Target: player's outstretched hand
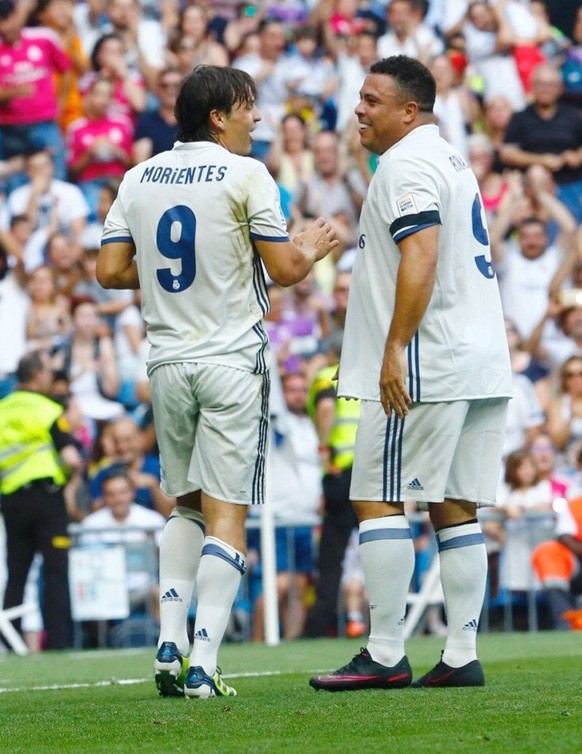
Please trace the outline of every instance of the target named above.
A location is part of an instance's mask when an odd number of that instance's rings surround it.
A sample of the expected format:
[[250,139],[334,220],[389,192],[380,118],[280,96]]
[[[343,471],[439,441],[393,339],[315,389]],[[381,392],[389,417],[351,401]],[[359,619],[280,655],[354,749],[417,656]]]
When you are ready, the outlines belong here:
[[300,247],[312,247],[315,251],[317,260],[321,259],[339,246],[339,241],[336,236],[336,232],[330,223],[320,217],[294,237],[293,241]]

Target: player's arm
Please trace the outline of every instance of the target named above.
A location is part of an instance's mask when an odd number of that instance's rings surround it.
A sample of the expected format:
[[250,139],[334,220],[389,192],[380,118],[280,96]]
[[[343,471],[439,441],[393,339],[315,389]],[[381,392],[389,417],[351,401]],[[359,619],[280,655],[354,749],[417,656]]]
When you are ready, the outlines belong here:
[[332,454],[329,444],[329,439],[336,420],[336,396],[334,388],[320,392],[316,399],[316,404],[314,420],[319,442],[319,454],[324,474],[329,474],[338,473],[339,469],[334,466]]
[[380,377],[380,397],[386,414],[390,415],[392,408],[400,418],[408,414],[408,405],[411,401],[406,385],[406,348],[419,327],[430,302],[435,283],[438,252],[439,226],[434,225],[407,236],[398,242],[401,258],[398,273],[393,317],[385,345],[384,354]]
[[290,286],[304,279],[311,269],[315,262],[323,258],[337,247],[339,243],[334,229],[330,223],[319,217],[304,230],[298,234],[290,241],[278,241],[254,238],[254,243],[258,253],[264,263],[269,276],[273,281],[283,286]]
[[136,250],[133,242],[124,240],[112,241],[103,240],[97,260],[96,274],[98,282],[105,288],[112,289],[139,289],[140,285],[135,257]]
[[505,143],[500,146],[499,151],[502,162],[508,167],[513,168],[526,169],[534,165],[541,165],[550,171],[554,172],[562,168],[564,164],[564,159],[562,155],[551,153],[536,153],[525,150],[515,144],[509,143]]
[[64,412],[54,423],[49,430],[55,447],[65,465],[73,472],[78,472],[82,470],[83,466],[83,460],[79,449],[79,445],[71,433],[71,428]]
[[514,170],[506,173],[507,190],[501,200],[494,217],[489,226],[489,234],[491,253],[493,262],[500,272],[504,263],[507,249],[505,240],[512,227],[514,210],[516,205],[524,196],[524,189],[523,174]]

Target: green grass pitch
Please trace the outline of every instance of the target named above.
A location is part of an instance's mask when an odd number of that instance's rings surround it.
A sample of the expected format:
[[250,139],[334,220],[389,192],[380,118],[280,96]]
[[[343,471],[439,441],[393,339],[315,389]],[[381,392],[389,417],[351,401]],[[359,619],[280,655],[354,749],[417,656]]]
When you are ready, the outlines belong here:
[[[275,647],[252,644],[224,645],[219,658],[226,678],[239,691],[237,698],[207,700],[161,699],[156,695],[151,672],[154,650],[126,650],[44,654],[22,658],[11,655],[0,657],[0,751],[9,753],[88,752],[126,753],[215,752],[239,754],[269,752],[356,754],[367,752],[419,753],[431,752],[566,754],[582,752],[582,633],[488,634],[479,637],[480,654],[486,673],[487,686],[473,689],[435,689],[375,690],[345,693],[314,692],[306,683],[313,672],[337,668],[357,653],[361,642],[344,640],[318,640],[287,642]],[[416,677],[438,661],[442,639],[414,638],[406,646]]]

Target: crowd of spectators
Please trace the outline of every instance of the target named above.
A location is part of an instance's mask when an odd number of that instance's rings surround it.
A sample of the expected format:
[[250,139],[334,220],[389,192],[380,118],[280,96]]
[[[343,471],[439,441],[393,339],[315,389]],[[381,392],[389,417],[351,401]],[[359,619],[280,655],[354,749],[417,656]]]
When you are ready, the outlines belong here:
[[[553,516],[576,473],[582,433],[582,9],[575,0],[162,0],[0,0],[0,398],[14,389],[17,362],[30,349],[49,352],[54,370],[53,394],[68,406],[69,420],[86,458],[85,473],[72,476],[67,497],[71,521],[81,522],[103,505],[102,481],[111,467],[129,474],[137,503],[166,516],[173,503],[159,491],[159,470],[146,371],[147,347],[138,293],[102,290],[94,276],[102,224],[126,170],[173,145],[177,130],[173,107],[182,77],[198,64],[231,65],[246,71],[256,80],[261,121],[253,135],[253,157],[264,161],[278,185],[291,235],[319,214],[336,225],[340,250],[317,265],[313,274],[290,290],[270,285],[271,310],[265,321],[291,417],[274,430],[277,471],[295,451],[295,469],[310,467],[304,451],[313,446],[317,464],[317,442],[311,435],[296,447],[280,426],[304,432],[306,389],[326,362],[327,344],[341,335],[350,268],[356,251],[358,217],[377,159],[360,148],[354,111],[368,66],[380,57],[406,53],[429,66],[437,82],[436,116],[442,133],[471,165],[479,180],[503,302],[515,380],[506,447],[507,464],[500,481],[498,519],[488,521],[491,554],[511,550],[501,570],[499,588],[519,592],[536,585],[529,559],[536,535],[522,521],[530,509]],[[309,526],[311,547],[317,547],[318,486],[303,478],[295,487],[306,499],[285,502],[284,519]],[[285,635],[299,636],[315,560],[301,556],[309,572],[299,572],[292,587],[287,576],[280,578],[280,592],[302,606],[285,619]],[[551,470],[538,466],[540,437],[551,452]]]

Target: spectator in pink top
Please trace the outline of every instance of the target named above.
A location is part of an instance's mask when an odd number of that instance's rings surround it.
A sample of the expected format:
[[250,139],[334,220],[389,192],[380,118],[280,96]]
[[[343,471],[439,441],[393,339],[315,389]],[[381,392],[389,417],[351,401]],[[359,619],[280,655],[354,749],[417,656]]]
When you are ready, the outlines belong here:
[[72,123],[66,131],[67,149],[67,158],[70,174],[83,191],[91,209],[92,217],[96,217],[97,204],[100,188],[111,180],[122,177],[131,162],[133,128],[129,119],[121,116],[113,116],[109,114],[113,97],[113,85],[110,79],[97,78],[90,86],[84,97],[83,102],[85,115]]
[[0,0],[0,123],[1,155],[4,160],[36,150],[46,148],[51,149],[55,163],[55,176],[63,180],[66,176],[63,142],[57,121],[58,107],[54,76],[55,72],[66,72],[72,65],[56,33],[46,28],[24,28],[22,10],[16,7],[13,0]]

